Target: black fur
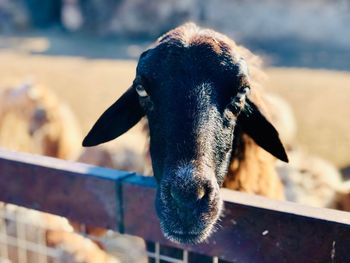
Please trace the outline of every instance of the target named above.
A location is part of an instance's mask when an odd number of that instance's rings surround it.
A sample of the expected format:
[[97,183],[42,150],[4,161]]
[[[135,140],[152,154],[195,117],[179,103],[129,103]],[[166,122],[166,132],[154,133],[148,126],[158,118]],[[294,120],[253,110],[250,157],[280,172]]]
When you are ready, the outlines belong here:
[[138,96],[134,88],[130,88],[124,93],[122,97],[118,100],[105,111],[91,129],[87,136],[84,139],[82,145],[86,147],[93,146],[109,141],[116,138],[127,131],[139,121],[144,115],[143,109],[141,107],[138,100]]
[[[104,113],[84,140],[84,146],[91,146],[111,140],[131,128],[145,113],[148,119],[150,134],[150,149],[154,174],[159,186],[157,194],[156,205],[163,232],[169,239],[184,243],[194,243],[203,241],[211,232],[220,214],[222,203],[219,194],[219,188],[222,184],[229,165],[233,146],[235,128],[250,135],[259,145],[277,157],[286,161],[287,158],[277,132],[250,99],[242,102],[245,108],[242,112],[231,106],[232,99],[248,84],[248,76],[243,76],[238,56],[223,36],[208,30],[202,30],[190,24],[171,31],[158,41],[155,46],[142,54],[138,63],[136,77],[132,88]],[[137,85],[143,86],[149,96],[137,98],[134,90]]]

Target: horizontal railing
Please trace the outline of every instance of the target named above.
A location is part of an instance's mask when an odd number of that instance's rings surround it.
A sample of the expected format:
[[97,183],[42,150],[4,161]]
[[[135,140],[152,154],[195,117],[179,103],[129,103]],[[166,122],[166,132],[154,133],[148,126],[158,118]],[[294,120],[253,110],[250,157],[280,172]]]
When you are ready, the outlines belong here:
[[0,201],[63,216],[87,225],[106,228],[133,235],[164,245],[183,249],[233,262],[350,262],[348,252],[350,245],[350,213],[327,209],[308,207],[288,202],[277,201],[253,195],[222,189],[221,193],[225,202],[225,209],[217,230],[206,242],[198,245],[183,245],[172,243],[164,238],[159,227],[159,221],[155,212],[154,201],[156,189],[155,181],[150,177],[140,176],[134,173],[124,172],[108,169],[46,157],[0,150]]

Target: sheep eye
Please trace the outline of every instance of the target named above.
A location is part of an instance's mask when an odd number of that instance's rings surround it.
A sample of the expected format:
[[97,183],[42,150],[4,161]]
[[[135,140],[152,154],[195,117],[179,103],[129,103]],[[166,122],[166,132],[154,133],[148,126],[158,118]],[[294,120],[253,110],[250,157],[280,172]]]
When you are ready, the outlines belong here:
[[145,89],[142,85],[138,84],[136,87],[136,90],[139,96],[142,97],[147,97],[148,95],[147,91]]

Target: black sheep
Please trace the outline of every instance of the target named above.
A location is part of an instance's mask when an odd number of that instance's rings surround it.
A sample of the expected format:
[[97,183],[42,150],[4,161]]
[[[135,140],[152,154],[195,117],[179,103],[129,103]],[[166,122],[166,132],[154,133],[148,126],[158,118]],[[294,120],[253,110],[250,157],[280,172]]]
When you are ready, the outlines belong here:
[[[109,141],[121,135],[133,126],[145,115],[148,119],[150,135],[150,150],[154,175],[158,184],[156,203],[157,210],[163,232],[168,239],[183,243],[199,243],[209,236],[221,213],[222,205],[219,189],[224,184],[230,188],[267,195],[260,188],[249,189],[249,179],[239,180],[245,176],[264,180],[264,172],[277,183],[267,184],[275,188],[266,190],[273,193],[269,196],[280,198],[282,194],[280,182],[274,169],[274,158],[267,152],[284,161],[288,161],[284,148],[275,129],[265,117],[261,110],[263,105],[259,100],[255,72],[259,72],[253,62],[248,72],[248,64],[255,58],[249,51],[237,45],[227,37],[214,31],[200,28],[192,23],[188,23],[173,30],[158,39],[154,46],[142,53],[139,60],[135,79],[131,88],[101,116],[84,140],[83,146],[92,146]],[[242,171],[248,169],[249,173]]]

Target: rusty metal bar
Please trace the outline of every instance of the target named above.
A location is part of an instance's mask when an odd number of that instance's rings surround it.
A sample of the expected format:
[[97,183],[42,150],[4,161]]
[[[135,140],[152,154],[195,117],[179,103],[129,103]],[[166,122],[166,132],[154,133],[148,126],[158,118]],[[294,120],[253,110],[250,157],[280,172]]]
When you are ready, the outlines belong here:
[[307,207],[287,202],[276,201],[261,197],[226,190],[222,190],[222,195],[225,201],[225,210],[216,232],[206,243],[199,245],[183,245],[175,244],[165,240],[159,228],[159,221],[154,210],[154,199],[156,188],[153,178],[138,176],[132,173],[122,172],[45,157],[15,153],[0,150],[0,200],[5,202],[19,205],[67,217],[88,225],[98,226],[118,230],[121,224],[125,233],[139,236],[162,245],[185,249],[190,252],[191,259],[191,252],[218,257],[219,261],[242,262],[348,262],[348,250],[350,246],[350,213],[332,210]]

